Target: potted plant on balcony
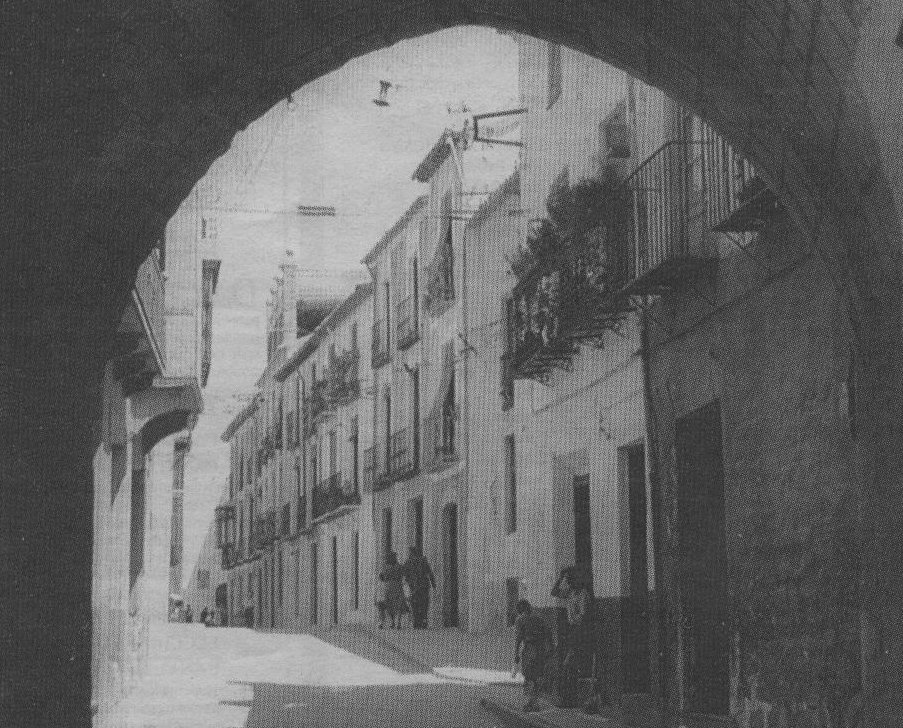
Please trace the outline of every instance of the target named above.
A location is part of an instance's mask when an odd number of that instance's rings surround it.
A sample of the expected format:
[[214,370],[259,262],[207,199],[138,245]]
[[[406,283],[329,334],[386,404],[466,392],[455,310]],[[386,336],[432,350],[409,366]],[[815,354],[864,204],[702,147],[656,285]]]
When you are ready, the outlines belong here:
[[547,216],[536,221],[526,243],[510,263],[512,273],[519,279],[514,291],[516,320],[512,340],[531,349],[550,347],[554,342],[565,339],[586,340],[599,345],[606,330],[616,330],[632,307],[627,298],[618,296],[618,292],[625,281],[631,210],[629,193],[610,170],[601,176],[586,179],[571,185],[562,180],[553,187],[547,199]]

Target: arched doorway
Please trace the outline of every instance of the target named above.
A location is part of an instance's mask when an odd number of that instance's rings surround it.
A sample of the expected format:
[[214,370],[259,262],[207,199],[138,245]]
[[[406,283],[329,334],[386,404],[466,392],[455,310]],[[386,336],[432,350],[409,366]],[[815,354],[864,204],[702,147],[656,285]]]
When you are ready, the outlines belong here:
[[444,627],[459,627],[459,581],[458,540],[459,536],[458,521],[458,508],[456,503],[449,503],[442,510],[442,623]]

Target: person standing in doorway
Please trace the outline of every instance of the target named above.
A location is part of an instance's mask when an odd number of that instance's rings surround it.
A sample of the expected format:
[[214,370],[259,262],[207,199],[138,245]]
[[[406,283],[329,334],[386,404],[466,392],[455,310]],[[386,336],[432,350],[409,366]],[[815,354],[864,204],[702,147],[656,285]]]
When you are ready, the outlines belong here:
[[412,626],[416,629],[423,629],[427,628],[430,593],[430,588],[435,589],[435,580],[433,572],[427,560],[417,548],[413,546],[409,548],[409,555],[404,567],[405,578],[410,589],[411,597]]
[[583,570],[573,567],[564,570],[552,592],[553,596],[564,600],[567,617],[567,630],[558,682],[560,707],[577,707],[579,698],[578,685],[578,678],[585,669],[595,653],[596,632],[594,626],[594,598],[588,577]]

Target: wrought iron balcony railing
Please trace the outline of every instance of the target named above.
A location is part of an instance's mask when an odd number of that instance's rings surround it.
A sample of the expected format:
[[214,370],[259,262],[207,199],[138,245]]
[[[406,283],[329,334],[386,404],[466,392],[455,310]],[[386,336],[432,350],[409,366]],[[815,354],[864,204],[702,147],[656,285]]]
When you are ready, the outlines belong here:
[[277,537],[277,529],[276,514],[272,511],[268,511],[255,519],[253,527],[251,542],[251,549],[258,551],[270,550]]
[[347,404],[359,396],[360,391],[359,380],[359,353],[357,349],[350,349],[336,358],[325,374],[325,379],[328,383],[327,394],[327,401],[330,406]]
[[762,181],[752,164],[740,155],[719,135],[707,125],[703,125],[703,137],[707,159],[705,165],[705,176],[708,224],[711,229],[717,232],[742,234],[761,231],[780,208],[776,196]]
[[372,342],[371,346],[372,352],[371,364],[375,368],[382,366],[390,361],[390,356],[389,333],[387,321],[382,318],[374,322],[372,332]]
[[352,489],[343,486],[341,473],[336,473],[320,482],[313,492],[312,515],[313,519],[317,519],[342,507],[358,505],[360,501],[360,494]]
[[368,449],[371,453],[372,463],[372,492],[380,491],[388,487],[392,482],[392,478],[389,465],[390,461],[389,453],[385,441],[375,441],[373,447]]
[[426,438],[426,446],[424,455],[427,467],[432,470],[439,469],[457,461],[459,457],[456,428],[456,419],[454,410],[441,410],[436,414],[429,417],[424,421],[424,427]]
[[392,481],[398,480],[411,476],[415,471],[415,458],[414,458],[412,433],[410,429],[406,427],[394,433],[390,439],[390,452],[389,475]]
[[419,336],[419,320],[417,302],[415,296],[408,296],[397,305],[397,330],[396,332],[398,349],[402,349],[410,346],[418,340]]
[[311,427],[316,419],[316,418],[328,410],[329,404],[328,392],[329,386],[328,380],[322,379],[313,382],[308,400],[308,422]]

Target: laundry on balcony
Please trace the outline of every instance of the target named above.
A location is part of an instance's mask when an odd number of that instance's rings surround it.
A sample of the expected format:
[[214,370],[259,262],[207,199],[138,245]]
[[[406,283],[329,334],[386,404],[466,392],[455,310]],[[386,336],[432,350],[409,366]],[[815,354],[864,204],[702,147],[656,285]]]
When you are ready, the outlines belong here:
[[445,467],[459,459],[457,436],[458,411],[456,406],[454,364],[454,341],[448,341],[443,348],[442,372],[436,398],[429,414],[424,420],[424,461],[426,469],[437,470]]

